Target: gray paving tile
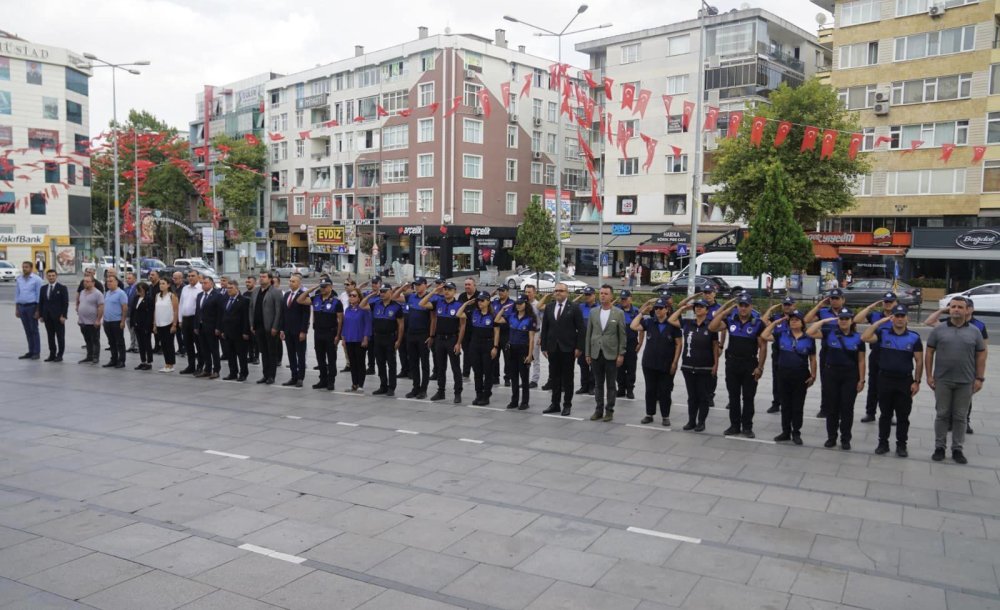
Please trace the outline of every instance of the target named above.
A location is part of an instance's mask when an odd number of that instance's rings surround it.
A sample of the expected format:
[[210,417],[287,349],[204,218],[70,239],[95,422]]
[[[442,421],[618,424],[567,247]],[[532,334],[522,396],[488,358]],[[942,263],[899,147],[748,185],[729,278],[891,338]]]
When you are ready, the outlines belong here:
[[670,489],[669,488],[656,490],[646,498],[645,503],[656,507],[682,510],[689,513],[698,513],[704,515],[708,514],[720,499],[718,496]]
[[303,521],[315,523],[325,523],[330,516],[352,507],[351,503],[308,495],[302,495],[267,508],[265,512]]
[[40,591],[27,598],[13,602],[11,604],[4,606],[5,610],[73,610],[91,608],[91,606],[87,606],[55,594],[43,591]]
[[805,557],[809,554],[815,535],[806,531],[778,528],[770,526],[748,523],[742,523],[736,530],[730,539],[728,543],[752,550],[777,552],[795,556]]
[[480,563],[443,589],[442,593],[505,609],[518,610],[527,606],[552,584],[552,580],[537,576],[513,571],[505,568]]
[[893,574],[897,572],[900,559],[900,552],[898,548],[870,542],[866,540],[848,540],[820,535],[816,539],[809,553],[809,558],[840,565],[844,565],[866,570],[877,570]]
[[216,588],[160,571],[154,570],[108,588],[82,599],[84,603],[106,610],[133,610],[138,607],[147,610],[171,610],[198,599],[213,592]]
[[181,576],[190,577],[226,563],[247,554],[247,552],[230,546],[196,537],[190,537],[135,557],[136,562]]
[[349,532],[316,546],[302,553],[305,557],[333,565],[361,572],[365,572],[386,559],[400,552],[406,547],[401,544],[377,538],[370,538]]
[[274,590],[261,598],[263,601],[294,610],[307,610],[311,609],[324,610],[335,608],[352,609],[384,592],[384,588],[324,572],[315,571]]
[[459,606],[450,605],[414,595],[390,589],[385,591],[357,608],[361,610],[397,610],[401,609],[412,610],[459,610]]
[[945,595],[942,590],[922,585],[903,582],[865,574],[851,573],[848,577],[843,598],[845,604],[873,610],[879,610],[887,608],[905,608],[909,610],[939,610],[946,607]]
[[13,579],[20,579],[25,576],[71,561],[90,554],[90,550],[56,540],[44,538],[35,538],[19,544],[10,546],[0,551],[0,575]]
[[764,556],[759,561],[747,584],[754,587],[789,593],[797,577],[799,569],[802,564],[798,562]]
[[440,590],[473,567],[475,562],[453,556],[439,554],[414,548],[407,548],[373,567],[368,573],[395,581],[433,591]]
[[596,540],[586,549],[588,553],[593,553],[661,566],[677,549],[682,543],[672,540],[633,533],[617,529],[609,529]]
[[473,532],[473,528],[453,523],[445,523],[419,518],[411,518],[380,534],[380,538],[413,547],[435,552],[439,552]]
[[276,589],[304,576],[314,570],[280,560],[249,552],[243,556],[194,576],[195,580],[209,585],[253,598],[259,598]]
[[[994,594],[999,594],[994,564],[947,557],[933,556],[923,553],[907,552],[900,555],[899,574],[927,582],[935,582],[965,589],[971,591],[978,591]],[[998,557],[994,562],[1000,561]]]
[[728,519],[684,512],[680,510],[675,510],[670,512],[652,529],[672,534],[704,539],[723,543],[728,541],[741,522]]
[[664,565],[673,569],[700,575],[708,576],[743,584],[747,583],[760,561],[760,556],[726,549],[714,548],[709,546],[693,544],[682,544]]
[[232,507],[227,509],[186,522],[185,525],[194,529],[233,539],[238,539],[250,533],[274,524],[282,520],[282,517],[259,511],[253,511],[237,507]]
[[183,610],[278,610],[279,607],[233,593],[229,591],[218,590],[213,593],[200,598],[195,601],[183,606]]
[[473,502],[424,493],[413,497],[402,502],[391,509],[393,512],[412,517],[421,517],[441,521],[450,521],[476,506]]
[[587,523],[547,516],[542,516],[520,531],[515,537],[536,540],[548,544],[552,544],[573,549],[582,550],[586,548],[605,532],[607,528]]
[[519,571],[590,587],[616,564],[616,559],[587,552],[583,552],[561,547],[545,545],[514,568]]
[[988,599],[981,597],[962,593],[954,591],[946,591],[946,600],[949,608],[960,608],[963,610],[1000,610],[1000,600],[992,599]]
[[791,590],[791,594],[838,603],[842,600],[847,579],[847,572],[824,567],[805,564],[801,568]]
[[241,540],[255,545],[286,553],[295,555],[342,534],[342,530],[336,529],[319,524],[290,519],[286,519],[277,523],[245,535]]
[[727,610],[737,605],[741,607],[755,608],[781,609],[786,607],[789,601],[789,595],[706,577],[699,580],[681,607],[693,610]]
[[708,515],[730,519],[774,526],[780,525],[789,509],[781,506],[751,501],[728,498],[720,498],[712,507]]
[[132,559],[140,555],[187,538],[188,534],[144,523],[134,523],[124,527],[80,541],[78,545],[125,559]]
[[839,515],[823,512],[797,508],[790,508],[781,524],[781,528],[799,530],[812,533],[839,537],[847,539],[857,539],[863,522],[860,518]]
[[418,493],[379,483],[368,483],[352,489],[339,496],[340,500],[354,504],[385,510],[397,505],[414,496]]
[[472,533],[445,549],[444,553],[482,563],[486,563],[506,567],[513,567],[520,563],[544,544],[540,541],[501,535],[483,531],[477,531]]
[[549,511],[572,516],[581,517],[585,515],[602,502],[601,498],[588,496],[557,490],[543,490],[522,504],[525,508],[543,511]]
[[586,587],[564,582],[556,582],[530,604],[527,610],[633,610],[640,603],[639,599],[601,591],[590,587]]
[[30,540],[38,536],[21,530],[20,530],[0,526],[0,549],[1,549]]
[[38,592],[38,589],[17,582],[7,578],[0,578],[0,606],[2,606],[22,600],[31,596]]
[[396,512],[386,511],[360,506],[355,506],[328,516],[323,522],[328,526],[367,536],[376,535],[406,520],[408,516]]
[[100,553],[93,553],[34,574],[21,579],[24,583],[70,599],[79,599],[133,578],[149,571],[149,567]]
[[19,503],[0,509],[0,524],[11,528],[22,529],[84,510],[80,503],[68,501],[54,501],[37,498],[27,502]]
[[688,595],[698,579],[689,574],[666,568],[627,561],[621,561],[598,581],[595,588],[629,597],[636,597],[655,602],[676,606],[681,604]]
[[450,520],[451,523],[503,535],[513,535],[539,517],[538,513],[516,510],[484,504],[480,504]]

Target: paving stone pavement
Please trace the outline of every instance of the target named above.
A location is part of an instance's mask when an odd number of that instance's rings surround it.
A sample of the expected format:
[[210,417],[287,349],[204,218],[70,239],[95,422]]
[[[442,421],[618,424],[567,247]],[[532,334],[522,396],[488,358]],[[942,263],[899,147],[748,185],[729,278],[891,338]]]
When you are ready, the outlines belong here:
[[[25,344],[17,319],[5,315],[0,329],[0,608],[285,609],[590,609],[735,608],[1000,609],[1000,415],[997,358],[989,362],[986,388],[975,400],[967,466],[932,461],[932,395],[925,386],[915,400],[908,459],[873,455],[875,427],[855,422],[853,452],[823,449],[824,423],[807,416],[802,447],[774,445],[780,419],[764,413],[770,398],[769,374],[760,384],[755,425],[759,443],[722,437],[728,414],[715,408],[704,434],[640,425],[642,402],[620,399],[613,423],[589,422],[593,398],[575,396],[573,419],[541,416],[546,396],[535,390],[529,412],[504,410],[510,390],[498,387],[489,408],[314,391],[312,370],[303,389],[229,383],[130,370],[105,369],[77,364],[81,336],[71,324],[64,364],[18,361]],[[686,420],[685,391],[678,377],[672,417],[676,425]],[[806,416],[818,410],[818,387],[808,394]],[[726,403],[721,386],[715,403]]]

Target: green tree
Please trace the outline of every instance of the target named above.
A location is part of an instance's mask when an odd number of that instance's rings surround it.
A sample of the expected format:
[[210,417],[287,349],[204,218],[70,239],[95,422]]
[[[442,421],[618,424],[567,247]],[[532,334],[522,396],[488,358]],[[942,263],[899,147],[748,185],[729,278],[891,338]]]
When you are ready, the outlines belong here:
[[216,187],[216,195],[223,200],[221,207],[229,221],[229,227],[236,230],[245,242],[252,235],[257,226],[257,208],[261,191],[265,185],[266,149],[264,144],[251,145],[243,139],[236,139],[225,136],[219,136],[213,139],[213,144],[216,149],[229,150],[225,158],[216,164],[216,173],[218,180]]
[[534,270],[540,271],[557,269],[559,250],[553,221],[542,205],[540,196],[533,195],[529,204],[525,210],[521,223],[518,228],[516,244],[512,250],[512,254],[518,264],[527,266]]
[[[765,187],[768,169],[774,161],[780,161],[785,173],[785,193],[792,206],[794,219],[803,226],[810,227],[830,215],[852,208],[855,204],[852,188],[857,178],[869,172],[871,166],[863,154],[852,160],[848,158],[849,134],[861,131],[857,114],[846,111],[835,90],[813,78],[795,89],[783,84],[770,94],[769,103],[748,110],[738,138],[722,139],[715,157],[716,165],[711,172],[711,183],[721,186],[711,199],[726,208],[726,219],[730,222],[746,221],[754,216],[754,206]],[[835,153],[832,158],[820,160],[822,133],[825,129],[839,130]],[[769,118],[760,148],[753,146],[749,139],[754,114]],[[814,151],[799,152],[805,125],[819,127],[820,134]],[[777,148],[772,145],[780,121],[792,122],[793,126],[784,144]]]
[[752,276],[759,277],[766,273],[776,277],[786,277],[794,270],[806,267],[813,259],[812,244],[794,215],[793,207],[787,196],[787,175],[780,161],[774,159],[765,170],[765,181],[763,192],[753,201],[753,214],[750,220],[748,234],[737,246],[737,252],[744,271]]

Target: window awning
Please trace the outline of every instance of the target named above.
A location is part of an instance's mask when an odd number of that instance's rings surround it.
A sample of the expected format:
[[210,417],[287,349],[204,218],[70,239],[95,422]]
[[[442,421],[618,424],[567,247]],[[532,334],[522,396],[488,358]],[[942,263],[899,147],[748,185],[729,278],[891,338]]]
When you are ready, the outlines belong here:
[[822,260],[835,260],[839,258],[838,251],[836,247],[830,245],[813,242],[813,250],[815,258]]
[[848,254],[857,255],[880,256],[903,256],[906,252],[906,248],[890,247],[883,247],[845,246],[839,246],[839,252],[841,255]]

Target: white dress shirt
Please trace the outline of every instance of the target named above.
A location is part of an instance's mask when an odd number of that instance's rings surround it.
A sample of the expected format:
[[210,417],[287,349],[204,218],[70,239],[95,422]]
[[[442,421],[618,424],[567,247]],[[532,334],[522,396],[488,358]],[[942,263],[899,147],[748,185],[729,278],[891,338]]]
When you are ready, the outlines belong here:
[[196,315],[197,299],[198,295],[204,292],[200,285],[193,285],[187,284],[182,288],[179,300],[179,310],[178,315],[182,318]]
[[607,309],[601,308],[599,314],[602,331],[606,329],[607,324],[610,317],[611,309]]

